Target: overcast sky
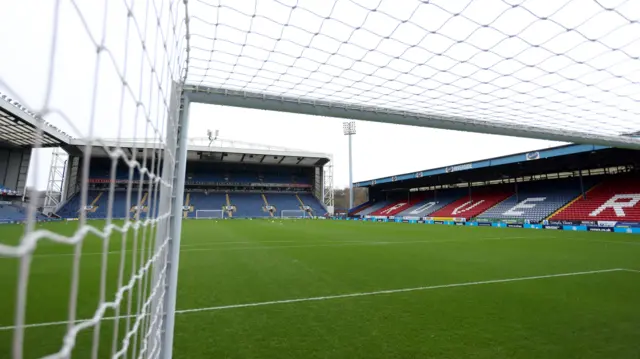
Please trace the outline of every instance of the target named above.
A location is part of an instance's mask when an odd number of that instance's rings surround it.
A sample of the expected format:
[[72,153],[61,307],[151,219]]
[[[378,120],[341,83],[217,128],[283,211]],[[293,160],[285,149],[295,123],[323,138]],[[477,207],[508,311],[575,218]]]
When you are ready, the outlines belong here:
[[[353,138],[354,182],[475,160],[548,147],[557,143],[545,141],[414,127],[357,121],[357,133]],[[334,183],[336,187],[348,186],[348,140],[342,131],[343,120],[340,119],[198,104],[192,104],[189,137],[205,137],[208,129],[218,129],[222,138],[260,144],[279,146],[333,155],[334,163]],[[49,150],[40,150],[42,168],[48,167],[50,162]],[[46,177],[42,176],[38,184],[40,188],[46,187]]]
[[[290,1],[192,0],[190,4],[192,37],[188,83],[290,96],[388,107],[403,110],[465,116],[497,123],[581,131],[586,134],[611,134],[640,129],[640,2],[620,0],[505,1],[501,0],[378,1],[314,0],[299,2],[295,9]],[[22,0],[4,3],[0,15],[0,91],[45,114],[45,119],[75,137],[163,138],[171,79],[182,78],[186,58],[182,1],[169,12],[169,1],[61,0],[58,13],[54,1]],[[547,147],[550,142],[373,123],[358,122],[354,145],[354,181],[358,181]],[[342,120],[283,113],[193,104],[189,134],[193,137],[205,137],[207,129],[219,130],[222,138],[333,154],[336,186],[348,185],[347,139],[342,133]],[[30,180],[45,187],[50,158],[45,154],[31,167]],[[134,16],[126,17],[129,6]]]

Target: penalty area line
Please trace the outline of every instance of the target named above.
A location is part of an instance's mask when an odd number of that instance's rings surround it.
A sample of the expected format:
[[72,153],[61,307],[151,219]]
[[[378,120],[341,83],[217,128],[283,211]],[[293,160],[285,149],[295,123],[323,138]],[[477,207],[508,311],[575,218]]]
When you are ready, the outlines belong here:
[[[216,311],[265,306],[330,300],[348,298],[372,296],[390,294],[413,292],[461,287],[468,287],[489,284],[493,284],[515,282],[552,278],[578,276],[603,273],[618,272],[631,272],[640,273],[640,270],[620,268],[609,269],[564,273],[543,275],[489,280],[436,285],[375,291],[343,294],[325,296],[301,298],[238,304],[228,305],[176,310],[175,314],[185,314],[212,311]],[[23,325],[24,328],[31,328],[67,325],[69,321],[57,321],[53,322],[36,323]],[[102,320],[110,320],[128,318],[137,318],[138,314],[129,316],[109,317],[102,318]],[[17,326],[0,326],[0,331],[15,330]],[[77,324],[91,319],[76,320]]]

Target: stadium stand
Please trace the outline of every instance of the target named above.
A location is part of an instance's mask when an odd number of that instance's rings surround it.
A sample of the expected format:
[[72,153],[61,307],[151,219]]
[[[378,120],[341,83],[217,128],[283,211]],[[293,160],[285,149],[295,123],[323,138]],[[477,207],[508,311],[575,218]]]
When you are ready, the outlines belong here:
[[[56,214],[63,218],[74,218],[78,217],[78,214],[80,202],[80,196],[76,194],[64,204]],[[88,194],[91,195],[92,191]]]
[[321,216],[326,214],[326,211],[320,202],[312,194],[306,193],[305,193],[297,195],[305,206],[309,206],[315,216]]
[[[323,216],[328,212],[318,198],[320,194],[315,165],[324,163],[326,159],[301,157],[300,155],[282,156],[205,152],[192,151],[193,159],[188,162],[185,180],[185,194],[181,203],[183,218],[195,218],[198,210],[225,210],[225,217],[241,218],[279,216],[282,210],[308,210],[313,216]],[[133,218],[138,212],[142,218],[154,208],[148,208],[153,201],[148,192],[148,183],[140,194],[137,187],[132,190],[131,202],[127,204],[127,185],[132,175],[134,181],[146,180],[136,168],[132,172],[125,163],[117,164],[114,176],[111,175],[113,162],[110,158],[96,157],[91,160],[89,172],[89,190],[86,206],[81,209],[81,198],[73,192],[55,214],[63,218],[76,218],[84,211],[88,218],[106,218],[108,210],[109,184],[115,181],[115,187],[112,218]],[[275,208],[273,214],[265,210],[267,204]],[[154,168],[155,172],[160,173],[162,169]],[[83,181],[79,176],[76,183]]]
[[640,178],[633,176],[625,176],[608,179],[595,186],[585,194],[585,198],[579,197],[550,218],[552,220],[580,220],[603,221],[625,221],[640,222]]
[[263,210],[264,203],[262,197],[260,193],[233,193],[229,195],[232,205],[236,206],[236,212],[234,213],[234,217],[245,218],[251,217],[254,218],[263,217],[267,217],[270,215]]
[[[229,192],[230,205],[236,208],[231,216],[236,218],[259,217],[269,217],[268,213],[263,210],[264,204],[261,194],[257,193]],[[185,206],[192,208],[186,212],[186,218],[196,218],[196,210],[220,210],[227,205],[227,193],[217,192],[192,191],[185,194]],[[141,214],[149,211],[149,197],[146,191],[142,193],[140,203],[132,203],[128,207],[126,201],[126,191],[119,191],[114,194],[113,218],[124,218],[128,215],[132,218],[135,214],[135,207],[141,207]],[[108,197],[104,191],[90,191],[87,209],[87,218],[105,218],[107,214]],[[265,193],[270,205],[276,206],[278,216],[281,210],[300,210],[302,206],[295,193]],[[63,218],[78,218],[80,200],[79,196],[75,196],[66,203],[57,214]],[[305,193],[298,196],[306,206],[310,207],[314,216],[322,216],[327,212],[320,202],[311,194]],[[131,195],[135,202],[138,197],[138,193],[134,191]],[[190,201],[186,205],[187,196]]]
[[426,199],[417,203],[411,207],[397,214],[397,216],[405,216],[409,217],[416,216],[428,216],[467,194],[466,191],[462,191],[458,189],[447,189],[436,192],[430,191],[425,197]]
[[[517,225],[537,224],[558,229],[558,225],[571,225],[572,230],[600,230],[596,227],[618,226],[615,231],[640,231],[640,168],[636,167],[640,160],[640,151],[594,145],[575,144],[548,148],[414,172],[393,175],[354,183],[355,187],[367,189],[371,201],[349,211],[349,216],[364,217],[370,214],[383,214],[396,221],[413,220],[427,220],[423,217],[438,217],[438,223],[444,218],[466,219],[472,225],[473,219]],[[399,206],[402,200],[386,201],[391,193],[417,193],[426,193],[425,199],[410,206]],[[397,206],[401,211],[389,210]]]
[[505,200],[513,194],[502,186],[492,186],[483,188],[477,189],[470,198],[466,196],[455,201],[430,214],[431,217],[447,217],[472,218]]
[[360,210],[353,213],[352,212],[353,215],[362,216],[370,215],[370,214],[383,208],[387,206],[391,203],[391,201],[383,200],[375,202],[373,200],[369,205],[365,206],[363,206]]
[[0,195],[3,196],[16,196],[20,194],[18,192],[8,188],[6,188],[2,185],[0,185]]
[[276,211],[275,213],[279,216],[282,210],[300,210],[301,205],[298,199],[295,194],[264,194],[269,204],[270,205],[275,207]]
[[346,209],[346,213],[351,215],[355,215],[363,211],[368,208],[375,203],[373,202],[369,200],[369,201],[362,203],[350,209]]
[[[15,222],[21,222],[26,221],[27,217],[27,208],[23,204],[6,202],[4,204],[0,204],[0,223]],[[47,217],[40,213],[36,213],[36,221],[42,221],[47,219]]]
[[[226,165],[227,168],[223,170],[216,169],[212,171],[211,165],[194,162],[190,164],[185,180],[189,184],[208,183],[215,182],[220,183],[229,182],[246,184],[253,183],[303,184],[310,184],[311,182],[307,175],[300,169],[281,167],[276,169],[267,167],[258,169],[248,169],[243,166]],[[92,160],[89,178],[96,180],[107,180],[111,178],[110,171],[110,160],[101,159]],[[121,181],[130,179],[129,169],[125,165],[119,164],[116,170],[115,179]],[[140,178],[139,172],[135,169],[133,177],[136,180]]]
[[193,208],[188,214],[187,218],[196,218],[196,210],[222,210],[224,205],[226,207],[226,193],[212,193],[196,191],[193,191],[185,194],[185,204],[188,195],[189,199],[189,206]]
[[22,221],[26,219],[26,215],[25,210],[16,206],[9,204],[0,204],[0,221]]
[[[548,181],[533,182],[520,184],[518,194],[513,195],[496,206],[479,215],[478,218],[482,219],[501,220],[515,220],[535,222],[541,221],[580,195],[581,191],[580,185],[577,179],[570,178]],[[584,184],[586,189],[590,188],[597,180],[592,178],[586,178]]]
[[[108,199],[107,191],[93,190],[88,192],[87,206],[84,209],[80,208],[80,196],[76,195],[66,202],[56,214],[62,218],[77,218],[81,210],[86,210],[87,218],[92,219],[102,219],[107,217],[108,207]],[[114,195],[112,218],[117,219],[128,218],[133,218],[136,213],[136,209],[140,207],[141,218],[145,218],[144,213],[148,213],[152,209],[148,206],[152,201],[147,191],[143,191],[140,195],[141,201],[137,202],[139,195],[139,191],[131,191],[131,202],[127,204],[127,192],[124,190],[118,190]]]
[[[218,210],[228,205],[235,207],[232,217],[238,218],[257,217],[268,217],[269,215],[264,209],[265,204],[261,193],[244,193],[240,192],[218,193],[191,192],[189,205],[193,210],[189,212],[188,217],[193,218],[197,210]],[[313,215],[324,215],[325,211],[317,199],[310,194],[302,194],[298,196],[294,193],[266,193],[263,195],[267,198],[269,205],[276,207],[276,213],[279,214],[281,210],[300,210],[301,204],[299,198],[303,201],[304,205],[311,207]],[[227,195],[230,201],[227,204]]]
[[[23,202],[21,195],[18,191],[13,190],[0,185],[0,223],[23,222],[27,220],[27,213],[26,202]],[[35,219],[39,221],[48,219],[47,217],[38,212]]]
[[407,198],[402,199],[394,201],[388,201],[390,203],[384,207],[371,213],[371,215],[378,216],[393,216],[414,205],[420,202],[425,198],[425,194],[421,193],[416,193],[416,194]]

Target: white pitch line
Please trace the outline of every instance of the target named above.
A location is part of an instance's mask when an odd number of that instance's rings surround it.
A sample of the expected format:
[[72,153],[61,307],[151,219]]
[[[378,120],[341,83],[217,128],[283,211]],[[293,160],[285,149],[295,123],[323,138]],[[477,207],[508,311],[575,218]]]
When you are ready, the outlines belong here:
[[[514,282],[541,279],[584,275],[623,271],[640,273],[640,270],[618,268],[610,269],[587,271],[565,273],[544,275],[491,280],[448,284],[417,287],[396,289],[354,293],[326,296],[259,302],[208,307],[178,310],[174,313],[178,314],[183,314],[234,309],[263,306],[327,300],[380,295],[421,291],[461,287],[465,287],[481,285]],[[27,324],[22,327],[26,328],[33,328],[63,325],[67,325],[68,321],[51,322]],[[130,316],[110,317],[103,318],[103,320],[110,320],[126,318],[128,317],[135,318],[135,314]],[[1,326],[0,331],[14,330],[17,326]],[[76,323],[82,322],[89,319],[77,320]]]
[[626,269],[621,269],[624,271],[638,273],[640,273],[640,270],[632,269],[624,268]]
[[619,268],[611,269],[588,271],[557,274],[501,279],[438,285],[377,291],[345,294],[327,296],[303,298],[240,304],[191,309],[181,310],[176,311],[177,314],[181,314],[206,311],[212,311],[232,309],[272,305],[316,301],[320,301],[337,299],[378,295],[422,291],[448,288],[474,286],[488,284],[503,283],[532,280],[593,274],[612,272],[625,271],[625,269]]

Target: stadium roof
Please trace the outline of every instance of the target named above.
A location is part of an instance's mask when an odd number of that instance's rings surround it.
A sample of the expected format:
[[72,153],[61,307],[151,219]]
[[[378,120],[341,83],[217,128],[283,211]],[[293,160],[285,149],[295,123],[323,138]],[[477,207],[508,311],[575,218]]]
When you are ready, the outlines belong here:
[[187,156],[188,160],[205,160],[207,161],[212,160],[217,162],[255,164],[282,165],[305,166],[321,166],[327,163],[331,160],[331,156],[326,154],[306,152],[273,150],[248,149],[225,147],[212,148],[201,146],[190,146],[189,151]]
[[4,95],[0,95],[0,145],[15,147],[33,147],[36,142],[35,140],[36,130],[39,125],[38,121],[42,121],[43,126],[43,136],[41,144],[42,147],[57,147],[69,143],[70,137],[54,127],[39,119],[23,106]]
[[566,145],[545,149],[520,153],[426,170],[402,174],[353,183],[357,187],[380,187],[380,184],[384,187],[413,188],[440,183],[445,184],[461,183],[467,181],[477,181],[492,180],[502,178],[512,178],[517,176],[568,171],[598,167],[634,164],[640,163],[640,151],[620,149],[605,146],[589,145]]
[[[262,164],[269,165],[310,166],[322,166],[332,160],[332,155],[328,154],[309,152],[298,150],[287,150],[283,148],[271,149],[245,148],[227,147],[196,145],[192,144],[188,146],[187,161],[202,161],[224,163]],[[145,148],[150,149],[159,148],[159,146],[150,142],[143,142],[122,140],[118,142],[115,140],[103,140],[103,144],[108,148],[120,147],[131,155],[134,148],[140,156]],[[73,139],[65,149],[69,153],[77,156],[81,156],[83,152],[84,141]],[[109,155],[104,147],[93,147],[91,155],[97,157],[106,157]]]
[[[216,162],[279,165],[308,166],[321,166],[331,161],[332,156],[328,154],[311,152],[295,149],[219,139],[216,146],[209,146],[205,138],[190,139],[190,145],[188,149],[188,161],[211,161]],[[0,95],[0,146],[21,147],[33,147],[35,143],[35,137],[38,121],[43,121],[43,130],[42,147],[62,147],[69,153],[78,156],[82,155],[86,140],[75,139],[40,119],[23,106],[4,95]],[[145,147],[151,149],[161,147],[155,142],[145,139],[121,139],[120,141],[105,139],[100,141],[102,146],[94,146],[92,150],[92,156],[105,157],[109,155],[104,147],[110,148],[121,147],[131,155],[134,148],[141,153]]]

